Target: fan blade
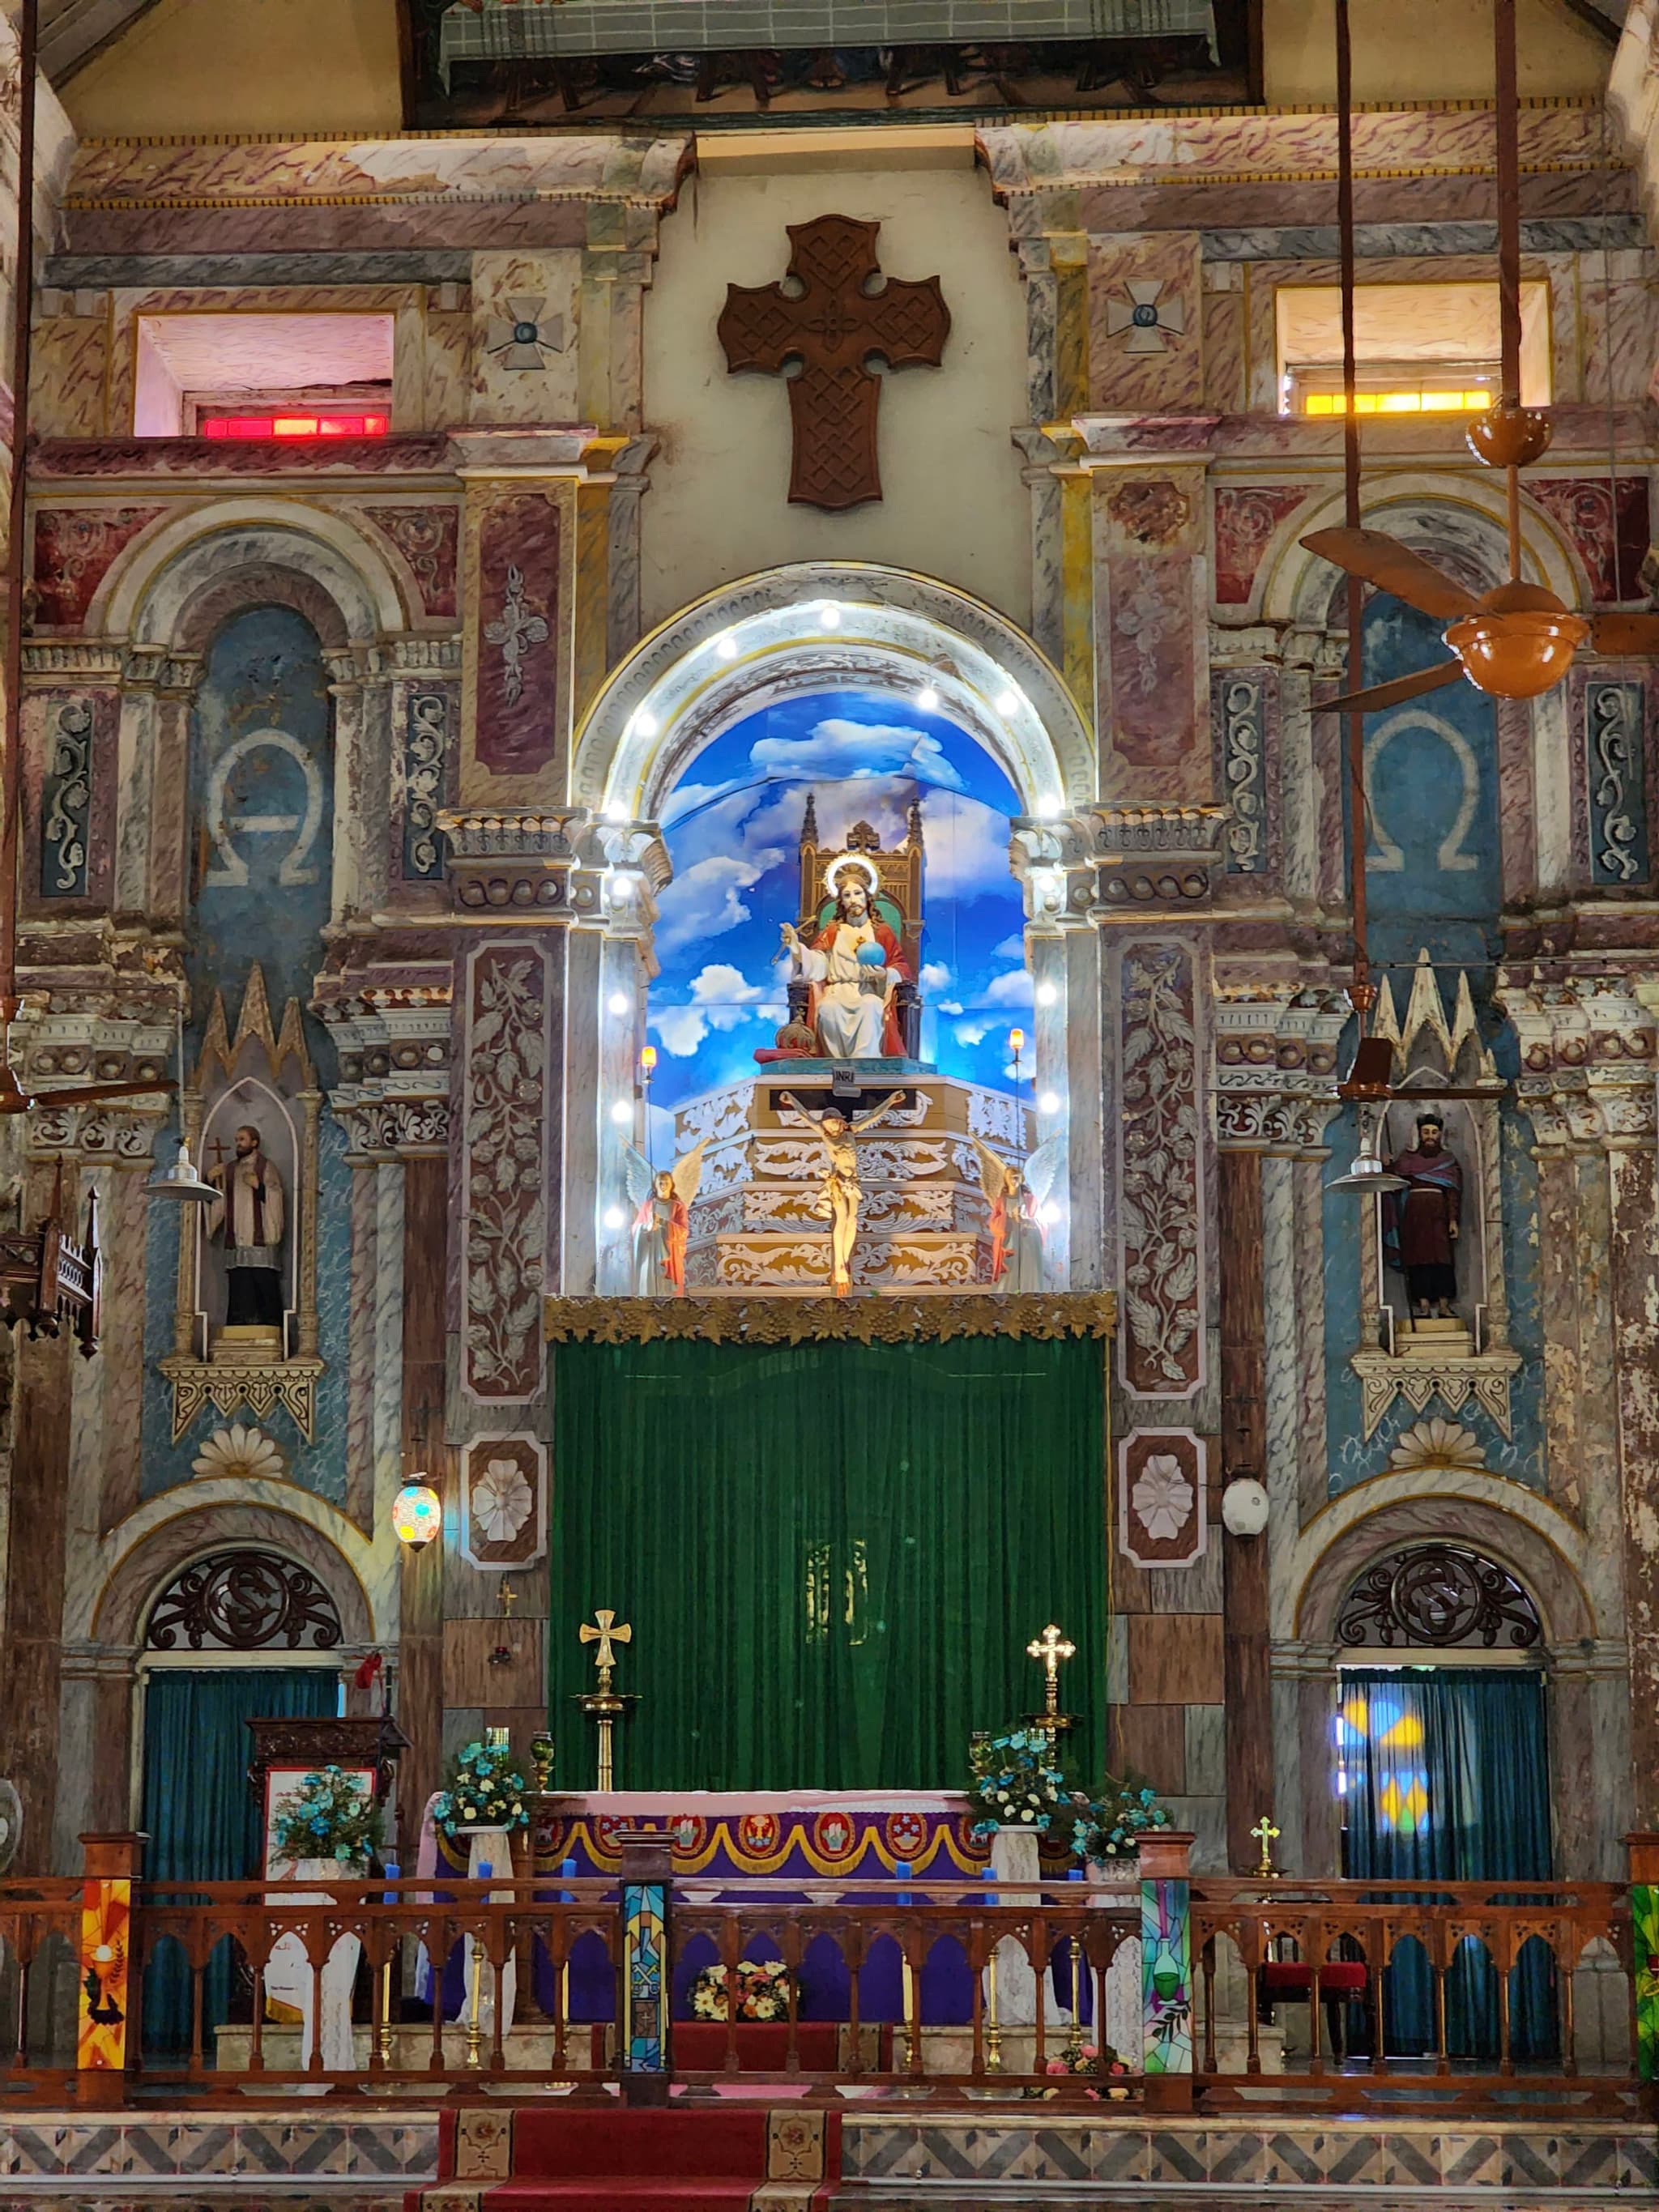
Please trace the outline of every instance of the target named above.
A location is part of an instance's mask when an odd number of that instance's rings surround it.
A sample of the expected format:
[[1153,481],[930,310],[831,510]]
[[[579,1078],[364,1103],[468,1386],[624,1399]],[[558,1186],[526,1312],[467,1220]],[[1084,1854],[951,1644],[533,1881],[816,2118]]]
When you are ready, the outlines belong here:
[[1659,612],[1620,613],[1614,612],[1591,617],[1591,644],[1596,651],[1611,655],[1645,656],[1659,653]]
[[1371,713],[1397,705],[1459,681],[1464,673],[1462,664],[1454,659],[1440,665],[1391,680],[1358,692],[1316,703],[1315,712],[1335,711]]
[[1311,532],[1299,542],[1347,573],[1370,582],[1419,611],[1447,620],[1473,611],[1480,603],[1477,596],[1387,533],[1370,530],[1336,527]]
[[79,1103],[173,1092],[176,1086],[170,1079],[142,1082],[112,1083],[47,1090],[26,1094],[27,1108],[49,1104]]

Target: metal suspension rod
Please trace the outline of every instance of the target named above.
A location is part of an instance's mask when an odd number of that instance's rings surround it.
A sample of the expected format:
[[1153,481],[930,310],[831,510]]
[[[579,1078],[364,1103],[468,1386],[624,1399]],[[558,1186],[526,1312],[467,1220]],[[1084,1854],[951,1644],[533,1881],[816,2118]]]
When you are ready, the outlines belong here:
[[11,369],[12,414],[9,447],[10,473],[7,554],[7,619],[3,673],[4,690],[3,752],[0,759],[0,1021],[10,1022],[16,1006],[16,917],[21,771],[22,640],[26,558],[26,471],[32,326],[38,0],[21,0],[16,16],[20,73],[19,148]]
[[[1357,373],[1352,62],[1348,0],[1334,0],[1338,119],[1338,204],[1344,396],[1344,466],[1345,521],[1351,529],[1361,526],[1359,430],[1357,410]],[[1373,994],[1368,959],[1365,856],[1368,817],[1365,802],[1363,713],[1352,711],[1345,715],[1346,763],[1349,797],[1350,890],[1354,975],[1351,994],[1363,1030]],[[1363,689],[1363,584],[1351,574],[1346,580],[1347,690]]]

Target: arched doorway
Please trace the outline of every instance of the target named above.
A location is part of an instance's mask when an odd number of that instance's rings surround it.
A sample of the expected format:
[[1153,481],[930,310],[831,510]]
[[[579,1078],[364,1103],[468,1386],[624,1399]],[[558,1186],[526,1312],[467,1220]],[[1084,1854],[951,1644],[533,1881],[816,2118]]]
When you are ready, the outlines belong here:
[[[1542,1624],[1531,1594],[1510,1570],[1468,1544],[1434,1539],[1408,1543],[1370,1563],[1352,1583],[1336,1615],[1340,1668],[1333,1742],[1335,1787],[1342,1814],[1341,1872],[1353,1881],[1548,1881],[1554,1873]],[[1460,1942],[1437,1990],[1435,1966],[1419,1942],[1400,1942],[1381,1978],[1388,2057],[1419,2059],[1442,2048],[1453,2061],[1493,2062],[1502,2044],[1500,1975],[1477,1940]],[[1554,2057],[1559,2041],[1553,1961],[1543,1943],[1527,1943],[1509,1974],[1506,2057],[1520,2062]]]
[[[138,1673],[140,1718],[134,1782],[137,1826],[146,1836],[145,1871],[149,1881],[167,1887],[163,1902],[182,1902],[192,1882],[237,1881],[259,1871],[264,1861],[259,1809],[248,1783],[251,1718],[321,1718],[342,1711],[340,1652],[344,1633],[334,1596],[308,1567],[274,1550],[228,1544],[185,1564],[158,1589],[145,1614]],[[144,2044],[152,2063],[189,2059],[194,2039],[191,1975],[181,1954],[164,1942],[145,1973],[143,2018]],[[204,2063],[213,2063],[215,2030],[235,2016],[242,2000],[229,1938],[219,1943],[204,1980],[200,2039]]]

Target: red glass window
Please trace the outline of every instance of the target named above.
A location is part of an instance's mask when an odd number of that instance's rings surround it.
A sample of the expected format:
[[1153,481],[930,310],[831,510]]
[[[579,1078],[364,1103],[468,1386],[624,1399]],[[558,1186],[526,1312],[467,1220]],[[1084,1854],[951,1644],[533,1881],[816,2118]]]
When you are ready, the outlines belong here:
[[336,437],[384,437],[389,434],[389,415],[382,411],[348,411],[327,409],[205,417],[198,425],[199,435],[219,440],[307,440]]

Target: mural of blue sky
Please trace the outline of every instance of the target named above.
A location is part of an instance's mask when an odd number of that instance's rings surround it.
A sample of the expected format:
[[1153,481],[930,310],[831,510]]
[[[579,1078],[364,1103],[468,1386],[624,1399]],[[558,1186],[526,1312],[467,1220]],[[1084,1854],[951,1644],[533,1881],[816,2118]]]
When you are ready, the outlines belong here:
[[757,1073],[752,1055],[785,1018],[787,963],[780,960],[780,924],[798,918],[799,836],[806,797],[815,793],[820,844],[838,843],[854,822],[869,821],[886,848],[902,842],[910,800],[921,801],[926,854],[921,975],[924,1057],[946,1073],[999,1089],[1012,1088],[1009,1028],[1030,1029],[1031,981],[1024,964],[1021,896],[1008,866],[1009,817],[1020,810],[1017,793],[998,764],[973,738],[945,718],[886,696],[838,691],[781,702],[738,723],[704,749],[672,793],[662,817],[675,878],[661,895],[654,941],[662,971],[651,988],[648,1026],[659,1055],[652,1101],[663,1112],[711,1088]]

